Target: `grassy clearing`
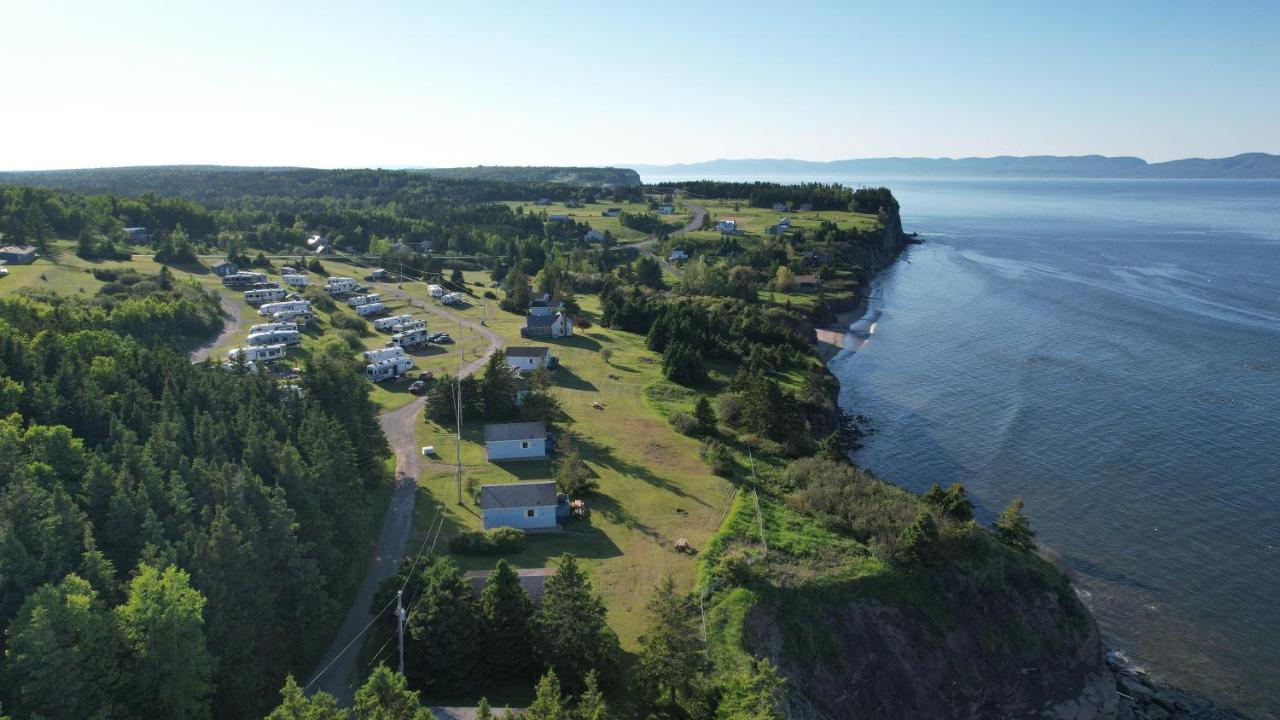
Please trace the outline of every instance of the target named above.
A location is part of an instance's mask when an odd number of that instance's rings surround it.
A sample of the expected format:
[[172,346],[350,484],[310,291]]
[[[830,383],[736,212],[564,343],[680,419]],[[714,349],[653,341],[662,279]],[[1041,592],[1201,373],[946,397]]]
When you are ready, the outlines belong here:
[[603,232],[608,231],[619,241],[624,243],[642,240],[646,237],[644,233],[622,226],[618,217],[606,217],[602,215],[607,208],[616,207],[633,213],[649,211],[647,204],[635,202],[607,202],[586,204],[581,207],[569,207],[562,203],[554,203],[544,206],[522,201],[506,201],[505,204],[514,209],[520,207],[527,213],[545,212],[548,216],[560,214],[567,215],[577,222],[586,222],[593,229]]

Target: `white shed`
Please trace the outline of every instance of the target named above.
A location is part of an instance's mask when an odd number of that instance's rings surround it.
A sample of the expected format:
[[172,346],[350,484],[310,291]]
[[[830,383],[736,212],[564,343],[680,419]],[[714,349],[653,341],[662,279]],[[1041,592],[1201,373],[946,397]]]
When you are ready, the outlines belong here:
[[547,457],[547,432],[543,422],[520,422],[515,423],[489,424],[485,426],[486,458],[491,461],[506,460],[539,459]]
[[547,530],[556,528],[557,487],[554,481],[536,481],[482,486],[480,496],[483,526],[487,530],[498,527],[511,527],[526,530]]

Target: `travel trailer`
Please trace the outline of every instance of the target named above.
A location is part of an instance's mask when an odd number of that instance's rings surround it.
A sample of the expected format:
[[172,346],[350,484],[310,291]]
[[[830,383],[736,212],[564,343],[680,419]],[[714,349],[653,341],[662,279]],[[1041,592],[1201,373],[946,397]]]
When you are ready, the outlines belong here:
[[279,344],[290,345],[296,345],[301,342],[300,333],[295,328],[290,330],[280,330],[257,333],[252,333],[247,336],[246,342],[251,346],[263,346]]
[[424,329],[420,329],[394,334],[389,342],[390,345],[408,349],[422,346],[428,344],[429,340],[429,333]]
[[386,305],[378,301],[357,306],[355,309],[356,314],[363,317],[366,317],[383,313],[387,310]]
[[237,348],[228,352],[228,360],[234,362],[242,356],[248,362],[258,363],[279,360],[286,357],[286,346],[281,344],[256,346]]
[[375,382],[399,377],[415,367],[414,359],[407,357],[394,357],[372,363],[366,366],[366,374],[368,379]]
[[236,272],[223,277],[222,281],[225,286],[250,285],[267,282],[267,277],[264,273],[250,272]]
[[243,293],[245,302],[252,305],[258,305],[278,301],[284,298],[287,293],[281,288],[268,288],[264,289],[247,290]]
[[413,316],[406,314],[377,319],[372,323],[375,329],[381,331],[390,331],[395,332],[394,328],[399,325],[413,321]]
[[368,295],[355,296],[348,298],[347,303],[349,306],[355,308],[363,305],[377,302],[381,302],[381,297],[377,294],[370,294]]
[[375,363],[384,360],[399,357],[404,357],[405,353],[401,347],[388,347],[365,351],[363,354],[364,358],[367,363]]
[[462,294],[457,292],[452,292],[444,295],[440,298],[441,303],[447,305],[457,304],[463,302],[464,299]]
[[355,290],[357,284],[355,280],[351,278],[341,277],[331,277],[326,280],[324,290],[330,294],[340,294],[349,293]]
[[422,320],[410,320],[396,325],[392,329],[392,333],[402,333],[415,330],[427,330],[427,323]]
[[296,287],[307,287],[310,283],[309,279],[306,275],[296,274],[286,274],[282,276],[282,280],[288,285]]
[[263,316],[273,316],[278,313],[291,312],[300,312],[311,313],[311,306],[310,301],[302,300],[296,300],[292,301],[286,301],[263,304],[259,309],[259,314]]
[[431,296],[435,298],[439,298],[445,295],[445,290],[441,285],[435,284],[428,284],[428,291]]
[[249,335],[275,331],[297,331],[296,325],[292,323],[282,322],[270,322],[251,326],[249,330]]
[[270,317],[273,321],[298,325],[304,325],[312,319],[311,313],[307,311],[282,311],[272,313]]

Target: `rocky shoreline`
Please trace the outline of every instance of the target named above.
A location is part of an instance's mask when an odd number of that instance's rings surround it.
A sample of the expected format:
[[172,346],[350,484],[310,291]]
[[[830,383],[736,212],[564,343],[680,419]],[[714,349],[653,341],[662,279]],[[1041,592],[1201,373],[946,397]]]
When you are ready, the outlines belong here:
[[1119,699],[1115,720],[1248,720],[1246,716],[1233,709],[1223,707],[1206,698],[1175,688],[1160,685],[1141,670],[1132,666],[1120,652],[1111,650],[1106,653],[1106,666],[1114,678]]

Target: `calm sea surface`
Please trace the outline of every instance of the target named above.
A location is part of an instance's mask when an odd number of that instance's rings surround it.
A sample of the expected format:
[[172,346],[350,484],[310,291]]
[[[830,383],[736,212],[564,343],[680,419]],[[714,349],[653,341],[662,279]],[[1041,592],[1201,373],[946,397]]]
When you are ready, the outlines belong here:
[[964,482],[988,521],[1014,497],[1022,497],[1040,540],[1068,570],[1094,610],[1108,642],[1155,675],[1260,717],[1280,717],[1280,181],[910,180],[837,178],[851,184],[888,184],[902,203],[905,228],[926,240],[880,278],[868,313],[875,332],[856,353],[843,353],[830,364],[843,383],[842,405],[870,418],[875,431],[854,459],[887,479],[919,491],[934,483]]

